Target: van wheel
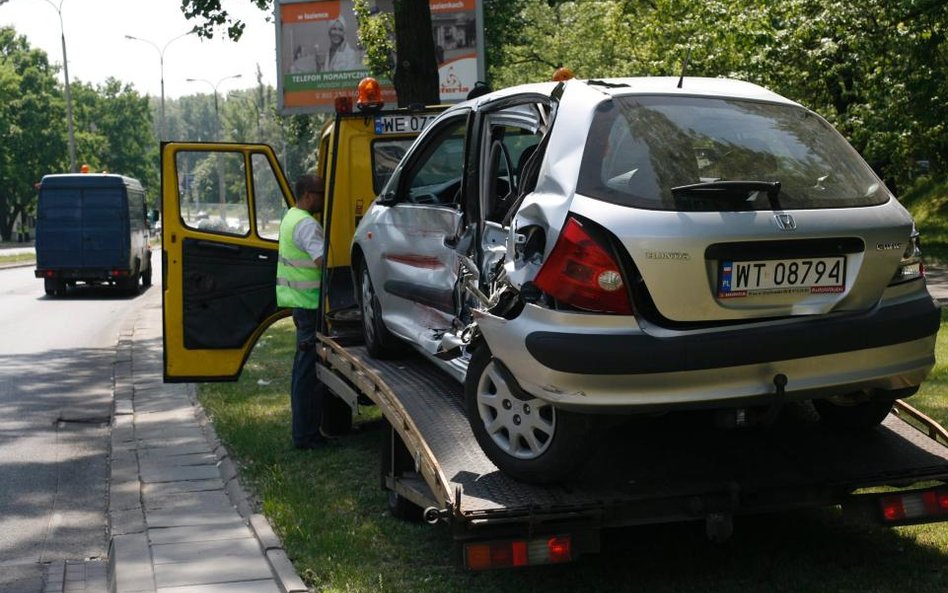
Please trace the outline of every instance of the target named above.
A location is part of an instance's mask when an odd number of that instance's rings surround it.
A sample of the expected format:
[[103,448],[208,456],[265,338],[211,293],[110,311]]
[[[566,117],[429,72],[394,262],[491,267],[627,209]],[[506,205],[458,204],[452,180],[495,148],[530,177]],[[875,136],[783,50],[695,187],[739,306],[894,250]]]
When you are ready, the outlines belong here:
[[465,381],[465,403],[467,416],[475,437],[488,458],[502,471],[519,480],[536,483],[551,483],[564,480],[578,469],[592,453],[593,423],[589,416],[556,409],[550,403],[523,392],[512,375],[501,362],[493,358],[489,349],[485,345],[472,354]]
[[362,333],[365,345],[370,355],[375,358],[390,358],[404,351],[404,347],[399,347],[401,341],[386,328],[382,319],[380,305],[367,268],[364,264],[361,268],[360,295],[360,302],[362,317]]
[[865,401],[857,401],[854,396],[849,395],[813,400],[813,404],[820,417],[820,421],[829,427],[846,430],[868,430],[882,423],[891,411],[894,401],[887,399],[877,399]]
[[150,287],[152,284],[152,268],[150,267],[141,274],[141,282],[142,286],[146,287]]
[[44,288],[46,296],[61,296],[66,294],[66,285],[64,281],[47,278],[44,281]]

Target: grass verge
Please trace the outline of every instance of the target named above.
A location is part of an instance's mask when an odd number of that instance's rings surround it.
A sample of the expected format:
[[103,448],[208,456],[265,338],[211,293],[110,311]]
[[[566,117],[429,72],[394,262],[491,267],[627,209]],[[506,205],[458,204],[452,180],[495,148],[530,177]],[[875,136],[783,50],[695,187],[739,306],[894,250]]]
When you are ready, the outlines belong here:
[[22,253],[9,255],[0,254],[0,266],[7,265],[19,264],[34,263],[36,258],[34,253]]
[[[735,534],[725,545],[707,543],[703,524],[675,524],[605,532],[601,554],[583,557],[574,564],[510,571],[468,573],[456,567],[451,536],[447,528],[404,523],[388,515],[385,492],[379,486],[381,431],[371,428],[379,413],[371,408],[354,433],[329,450],[299,452],[290,447],[288,397],[294,334],[291,321],[285,320],[272,327],[250,357],[239,383],[201,385],[200,399],[220,436],[239,463],[242,479],[257,496],[256,503],[277,530],[300,575],[316,592],[363,592],[474,593],[500,592],[645,591],[652,593],[700,591],[887,592],[891,591],[942,592],[948,590],[948,523],[888,530],[845,521],[838,511],[830,509],[736,519]],[[948,366],[941,362],[912,403],[942,422],[948,424]],[[948,360],[948,315],[944,314],[937,355],[940,361]]]

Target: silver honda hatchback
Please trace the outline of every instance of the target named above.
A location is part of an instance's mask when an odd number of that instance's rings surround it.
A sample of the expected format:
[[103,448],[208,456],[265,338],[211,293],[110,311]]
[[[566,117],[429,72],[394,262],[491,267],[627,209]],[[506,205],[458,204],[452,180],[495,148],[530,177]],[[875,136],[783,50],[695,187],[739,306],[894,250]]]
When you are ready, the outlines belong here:
[[372,356],[388,356],[408,344],[464,383],[467,414],[478,442],[498,468],[528,482],[564,480],[592,453],[602,416],[701,408],[732,411],[742,419],[761,417],[788,401],[811,400],[824,423],[842,429],[869,429],[883,420],[895,399],[913,394],[932,367],[940,312],[926,290],[917,232],[909,215],[859,155],[824,119],[802,106],[758,86],[734,80],[694,78],[630,78],[527,85],[495,92],[447,109],[416,140],[357,229],[351,249],[367,348]]

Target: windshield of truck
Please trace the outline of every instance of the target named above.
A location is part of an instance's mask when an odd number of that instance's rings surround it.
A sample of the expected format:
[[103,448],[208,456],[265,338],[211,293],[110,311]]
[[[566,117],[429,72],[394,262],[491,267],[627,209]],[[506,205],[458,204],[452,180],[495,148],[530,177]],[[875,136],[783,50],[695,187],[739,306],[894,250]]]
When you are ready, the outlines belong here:
[[825,120],[800,106],[743,100],[692,97],[626,96],[603,102],[598,108],[587,138],[577,192],[608,202],[651,209],[694,211],[831,208],[876,205],[888,200],[888,191],[862,158]]

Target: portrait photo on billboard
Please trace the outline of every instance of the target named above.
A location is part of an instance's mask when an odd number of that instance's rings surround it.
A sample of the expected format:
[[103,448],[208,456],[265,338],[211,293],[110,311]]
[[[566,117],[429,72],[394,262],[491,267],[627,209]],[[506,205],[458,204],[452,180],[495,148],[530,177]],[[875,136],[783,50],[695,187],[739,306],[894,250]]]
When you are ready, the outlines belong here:
[[357,23],[351,0],[320,0],[305,2],[283,2],[278,6],[280,48],[281,82],[284,107],[294,111],[307,110],[313,111],[330,109],[336,96],[357,86],[358,82],[369,73],[363,61],[364,51],[358,44]]

